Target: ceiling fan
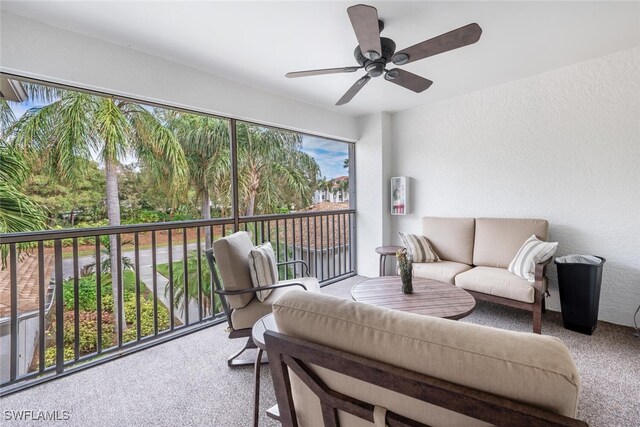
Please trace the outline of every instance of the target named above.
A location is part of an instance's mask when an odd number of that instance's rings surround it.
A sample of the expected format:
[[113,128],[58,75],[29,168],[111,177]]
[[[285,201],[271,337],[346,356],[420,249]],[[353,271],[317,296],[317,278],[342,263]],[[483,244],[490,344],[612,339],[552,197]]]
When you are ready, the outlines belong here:
[[430,87],[433,82],[420,76],[398,68],[386,69],[387,63],[391,62],[395,65],[402,65],[417,61],[431,56],[475,43],[479,40],[482,30],[478,24],[473,23],[409,47],[395,53],[396,44],[393,40],[379,36],[384,27],[383,21],[378,19],[377,9],[371,6],[360,4],[349,7],[347,11],[359,44],[354,51],[354,56],[359,66],[353,66],[292,72],[287,73],[286,77],[293,78],[320,75],[355,72],[363,68],[367,74],[356,81],[335,105],[342,105],[348,103],[368,82],[371,78],[383,75],[386,80],[413,91],[419,93]]

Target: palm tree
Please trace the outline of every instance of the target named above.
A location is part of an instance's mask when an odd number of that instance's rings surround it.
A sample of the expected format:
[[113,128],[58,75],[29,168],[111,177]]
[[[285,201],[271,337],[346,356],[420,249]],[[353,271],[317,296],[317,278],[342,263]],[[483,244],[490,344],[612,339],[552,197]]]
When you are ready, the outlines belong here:
[[[188,167],[188,176],[190,188],[194,189],[196,193],[196,199],[200,202],[202,219],[211,219],[211,210],[210,206],[212,194],[216,194],[216,182],[223,177],[222,171],[230,171],[229,142],[229,126],[227,121],[213,117],[173,112],[160,112],[164,115],[168,128],[173,131],[185,154]],[[210,227],[205,227],[205,247],[210,249],[212,241]],[[230,186],[226,186],[226,192],[229,193]],[[219,203],[218,198],[214,196]]]
[[[46,214],[45,209],[21,191],[21,187],[29,175],[30,170],[21,154],[7,145],[5,138],[5,134],[15,121],[15,116],[9,104],[4,98],[0,98],[0,233],[21,232],[39,230],[46,227]],[[2,268],[6,268],[6,260],[8,253],[7,245],[0,246]],[[33,245],[26,243],[17,245],[19,250],[25,249]]]
[[[188,281],[188,295],[185,300],[184,273],[184,263],[180,261],[175,262],[173,268],[174,307],[183,313],[188,305],[189,300],[198,301],[198,280],[197,276],[198,270],[198,263],[196,250],[188,253],[187,261]],[[215,313],[218,307],[212,307],[211,277],[209,268],[202,268],[201,283],[201,301],[203,308],[203,313],[207,314],[211,314]],[[204,256],[200,260],[202,266],[206,266],[206,260]],[[165,297],[169,293],[168,286],[165,290]],[[219,304],[216,298],[216,306]]]
[[349,182],[348,177],[347,179],[343,179],[339,181],[337,188],[337,189],[341,194],[343,203],[346,199],[346,195],[348,194],[349,186]]
[[[46,228],[46,216],[44,208],[33,201],[19,189],[28,175],[28,169],[20,154],[0,143],[0,233],[32,231]],[[7,245],[1,245],[2,268],[5,268],[8,251]],[[19,244],[17,248],[21,250],[32,246],[29,244]]]
[[[100,260],[100,272],[96,272],[96,263],[97,265],[95,254],[93,256],[94,261],[91,263],[84,266],[83,271],[84,274],[91,274],[95,272],[98,274],[105,275],[110,273],[112,265],[111,253],[111,240],[106,236],[100,236],[100,240],[102,244]],[[130,257],[122,256],[121,259],[123,270],[129,270],[134,271],[135,265]],[[133,243],[131,239],[121,242],[121,245],[128,245]],[[104,280],[102,283],[105,284]]]
[[246,216],[252,216],[257,210],[261,213],[271,213],[277,209],[292,204],[303,206],[307,205],[311,197],[319,171],[319,167],[313,158],[301,150],[302,146],[302,140],[299,134],[287,131],[250,125],[245,123],[239,123],[237,127],[239,189],[242,210]]
[[[175,188],[183,188],[186,177],[187,166],[183,151],[172,132],[148,109],[127,101],[64,90],[42,90],[43,86],[27,84],[28,92],[44,101],[54,101],[46,106],[29,109],[11,128],[11,139],[14,146],[24,151],[44,158],[49,171],[63,181],[74,182],[85,173],[84,166],[94,153],[103,166],[106,180],[106,196],[107,212],[110,226],[120,226],[120,207],[118,185],[119,165],[128,157],[135,155],[143,167],[152,168]],[[112,284],[114,300],[114,312],[118,311],[118,305],[123,303],[122,295],[118,294],[117,284],[120,273],[117,269],[116,251],[112,250],[110,255]],[[113,234],[110,238],[110,247],[115,250],[117,237]],[[120,320],[125,328],[124,309]]]
[[333,180],[330,180],[325,177],[324,177],[318,182],[317,187],[317,189],[323,193],[325,197],[324,196],[324,201],[328,201],[329,192],[331,192],[333,188]]

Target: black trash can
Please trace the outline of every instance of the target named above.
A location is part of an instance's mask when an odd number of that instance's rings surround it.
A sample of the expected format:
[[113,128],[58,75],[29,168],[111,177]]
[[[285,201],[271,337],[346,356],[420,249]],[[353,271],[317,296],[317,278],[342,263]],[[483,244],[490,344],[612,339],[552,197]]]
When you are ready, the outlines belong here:
[[557,268],[558,281],[564,328],[585,334],[591,335],[595,329],[597,324],[603,265],[606,261],[603,257],[580,255],[569,255],[554,259]]

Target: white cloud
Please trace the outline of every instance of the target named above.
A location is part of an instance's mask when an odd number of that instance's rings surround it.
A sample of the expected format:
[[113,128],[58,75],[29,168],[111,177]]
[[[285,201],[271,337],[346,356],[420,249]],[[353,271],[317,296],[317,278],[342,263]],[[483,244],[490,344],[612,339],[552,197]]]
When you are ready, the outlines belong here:
[[348,169],[343,168],[344,160],[348,158],[348,144],[332,140],[329,140],[313,136],[303,135],[303,150],[314,158],[320,167],[322,176],[332,179],[339,176],[348,175]]

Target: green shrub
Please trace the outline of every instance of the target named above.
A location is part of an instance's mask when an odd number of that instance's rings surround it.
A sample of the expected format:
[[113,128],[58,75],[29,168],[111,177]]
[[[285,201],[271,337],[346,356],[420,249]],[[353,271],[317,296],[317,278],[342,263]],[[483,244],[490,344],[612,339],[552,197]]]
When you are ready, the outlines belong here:
[[[141,299],[140,304],[140,311],[141,333],[142,337],[146,336],[153,335],[154,331],[153,324],[153,301]],[[124,302],[125,315],[128,323],[127,329],[123,332],[123,342],[131,341],[137,339],[136,324],[136,306],[135,299]],[[167,329],[169,326],[169,312],[165,306],[160,303],[158,304],[157,321],[159,330]]]
[[[79,350],[81,355],[91,353],[97,351],[97,323],[93,320],[86,320],[79,323]],[[103,323],[102,330],[102,348],[106,348],[112,346],[114,343],[114,333],[115,329],[113,324]],[[67,347],[73,350],[75,339],[74,331],[75,333],[74,325],[71,321],[64,327],[64,336],[65,350]]]
[[[56,364],[56,346],[50,347],[45,350],[45,366],[51,366]],[[66,347],[64,349],[64,360],[72,360],[74,357],[74,351],[73,347],[70,348]]]
[[[97,297],[96,274],[91,275],[79,278],[79,309],[82,311],[97,311]],[[128,270],[123,273],[123,287],[125,301],[135,300],[135,273]],[[102,291],[103,309],[113,312],[113,300],[111,296],[112,291],[110,281],[110,275],[103,275],[101,283]],[[74,288],[73,279],[64,281],[63,289],[63,299],[66,310],[73,310],[74,306]],[[143,292],[145,285],[141,282],[141,292]],[[110,302],[106,301],[110,298]]]
[[113,313],[114,307],[114,303],[113,298],[110,293],[108,295],[104,295],[102,299],[102,306],[103,310],[108,312]]

